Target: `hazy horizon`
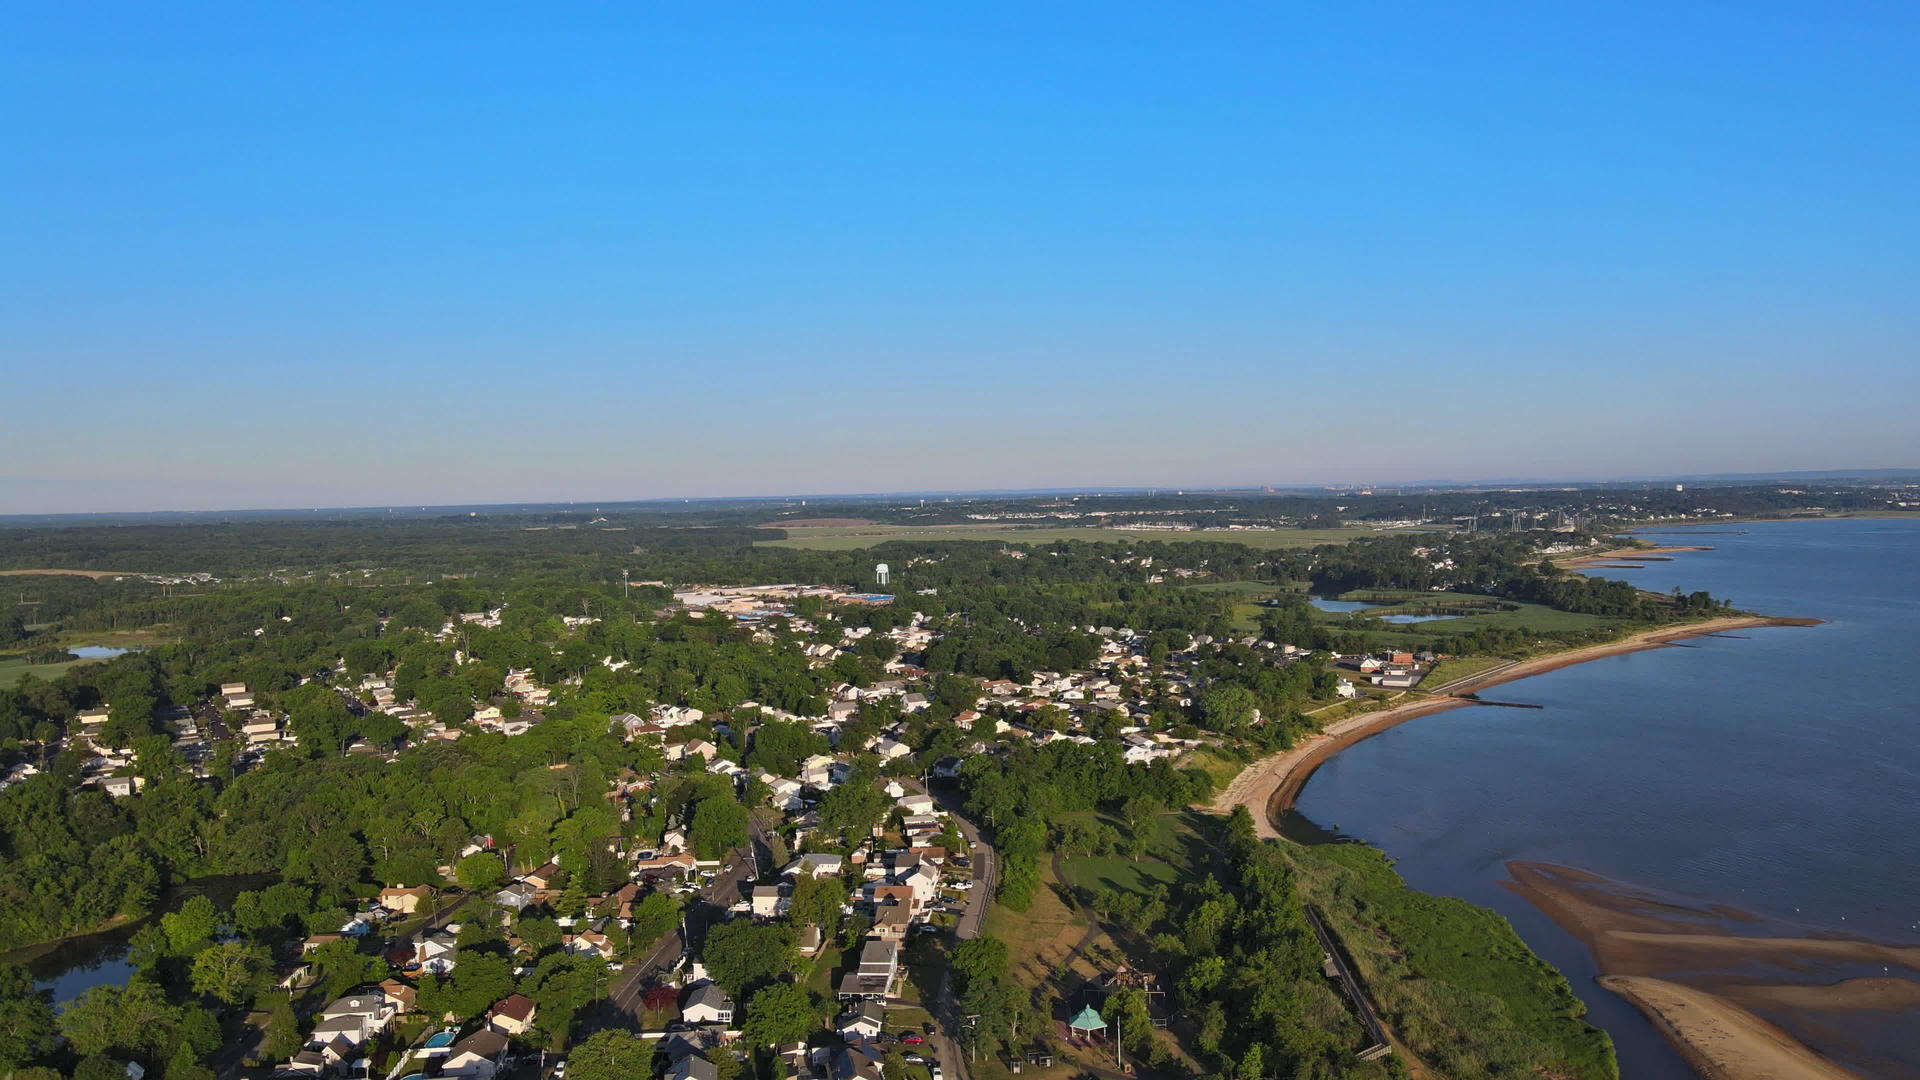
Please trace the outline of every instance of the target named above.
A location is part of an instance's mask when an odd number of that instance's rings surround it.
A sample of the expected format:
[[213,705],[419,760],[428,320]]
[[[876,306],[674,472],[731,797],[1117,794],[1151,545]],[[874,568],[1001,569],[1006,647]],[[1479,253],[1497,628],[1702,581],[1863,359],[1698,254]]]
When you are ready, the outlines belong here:
[[988,5],[956,9],[302,9],[215,5],[15,8],[0,18],[0,99],[13,119],[14,167],[0,174],[0,395],[9,434],[0,466],[0,514],[743,497],[792,492],[1247,486],[1406,476],[1564,479],[1859,468],[1861,462],[1920,462],[1920,207],[1907,188],[1920,163],[1918,8],[1870,2],[1845,13],[1775,4],[1723,10],[1648,4],[1452,9],[1397,4],[1357,10]]
[[1158,495],[1256,493],[1267,490],[1280,495],[1373,489],[1378,494],[1395,494],[1405,490],[1547,489],[1555,485],[1586,487],[1626,487],[1674,483],[1737,484],[1747,479],[1807,482],[1830,475],[1875,478],[1875,474],[1913,474],[1910,479],[1920,483],[1920,468],[1872,467],[1828,470],[1781,470],[1776,472],[1565,477],[1490,476],[1475,478],[1398,478],[1157,485],[1117,483],[1050,485],[1023,487],[906,488],[890,490],[755,491],[642,495],[476,499],[435,499],[376,502],[350,501],[332,504],[212,505],[99,509],[0,511],[0,518],[25,517],[256,513],[344,512],[415,507],[422,510],[494,507],[606,506],[611,507],[662,502],[786,502],[806,500],[828,505],[837,500],[856,502],[923,497],[982,498],[1084,494],[1090,496],[1152,492]]

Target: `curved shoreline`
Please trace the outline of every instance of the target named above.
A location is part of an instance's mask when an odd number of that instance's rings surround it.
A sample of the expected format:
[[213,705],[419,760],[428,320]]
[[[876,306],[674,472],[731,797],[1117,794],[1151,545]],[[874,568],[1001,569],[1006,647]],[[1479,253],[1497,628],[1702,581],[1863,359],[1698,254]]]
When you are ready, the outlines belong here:
[[1339,751],[1407,721],[1434,713],[1477,703],[1461,695],[1596,659],[1663,647],[1684,639],[1735,630],[1766,627],[1819,625],[1820,619],[1755,616],[1730,616],[1685,625],[1645,631],[1620,640],[1510,663],[1445,685],[1440,693],[1377,712],[1361,714],[1338,721],[1293,747],[1250,764],[1209,805],[1214,812],[1228,813],[1237,805],[1245,805],[1252,816],[1257,834],[1265,839],[1281,836],[1274,822],[1279,813],[1290,809],[1313,770]]

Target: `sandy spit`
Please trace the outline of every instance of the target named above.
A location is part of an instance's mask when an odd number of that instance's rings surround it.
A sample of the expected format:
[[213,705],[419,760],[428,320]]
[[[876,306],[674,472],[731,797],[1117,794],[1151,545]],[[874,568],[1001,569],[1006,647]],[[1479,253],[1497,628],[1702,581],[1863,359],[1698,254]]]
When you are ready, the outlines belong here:
[[1598,982],[1638,1006],[1681,1052],[1697,1072],[1711,1080],[1858,1080],[1858,1075],[1818,1056],[1774,1025],[1718,996],[1673,982],[1648,977],[1611,975],[1601,977]]

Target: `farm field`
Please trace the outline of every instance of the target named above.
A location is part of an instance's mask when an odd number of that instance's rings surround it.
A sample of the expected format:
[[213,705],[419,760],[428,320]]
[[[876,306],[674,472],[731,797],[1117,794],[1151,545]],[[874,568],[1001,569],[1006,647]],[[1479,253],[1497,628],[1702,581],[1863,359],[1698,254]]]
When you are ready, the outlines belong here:
[[1382,531],[1367,528],[1281,529],[1266,531],[1219,530],[1151,531],[1075,526],[1030,528],[1002,525],[909,526],[881,525],[785,528],[786,536],[757,542],[757,546],[800,548],[820,550],[854,550],[896,540],[947,540],[1037,544],[1068,540],[1095,542],[1153,541],[1167,543],[1196,542],[1236,543],[1262,550],[1279,550],[1347,542],[1360,537],[1380,535]]

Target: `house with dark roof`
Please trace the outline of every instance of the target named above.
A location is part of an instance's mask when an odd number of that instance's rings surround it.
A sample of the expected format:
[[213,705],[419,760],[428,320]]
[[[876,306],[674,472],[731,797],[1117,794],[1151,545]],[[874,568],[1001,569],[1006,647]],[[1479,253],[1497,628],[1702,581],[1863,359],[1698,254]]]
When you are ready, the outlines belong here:
[[476,1080],[492,1080],[506,1054],[508,1047],[507,1037],[490,1028],[484,1028],[455,1043],[439,1069],[442,1076],[470,1077]]
[[696,1024],[732,1024],[736,1005],[716,983],[705,982],[696,986],[691,990],[683,1007],[681,1017],[684,1022]]
[[515,993],[495,1003],[488,1015],[488,1027],[505,1035],[516,1036],[524,1033],[531,1027],[537,1012],[536,1002],[526,996]]

